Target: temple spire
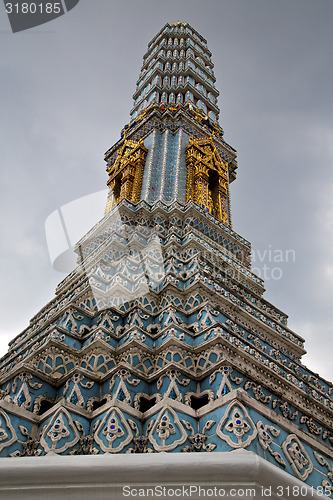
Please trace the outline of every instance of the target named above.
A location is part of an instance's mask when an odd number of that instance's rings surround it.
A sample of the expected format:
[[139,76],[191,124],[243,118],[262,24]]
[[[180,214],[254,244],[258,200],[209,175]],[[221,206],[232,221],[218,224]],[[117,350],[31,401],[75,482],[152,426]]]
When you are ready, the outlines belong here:
[[[203,38],[185,23],[167,24],[149,44],[138,86],[149,89],[135,105],[131,122],[124,128],[121,138],[106,154],[110,193],[106,215],[77,243],[78,266],[58,285],[54,299],[33,317],[26,329],[11,341],[9,353],[0,360],[0,458],[0,469],[2,498],[39,497],[44,490],[57,499],[62,481],[64,497],[85,499],[130,496],[151,496],[146,486],[169,483],[174,497],[188,485],[201,483],[210,487],[193,497],[212,496],[211,482],[229,498],[231,490],[242,492],[247,480],[251,485],[251,498],[269,496],[319,498],[332,492],[333,386],[303,365],[304,339],[287,327],[287,315],[264,298],[264,281],[251,270],[251,244],[231,228],[229,184],[235,177],[236,151],[223,140],[218,121],[214,121],[203,95],[204,110],[195,99],[202,64],[197,61],[199,46],[210,57]],[[180,47],[193,47],[194,56],[185,52],[184,69],[171,69],[180,62]],[[172,87],[172,77],[195,78],[195,86],[188,82]],[[156,75],[162,77],[160,87],[147,85]],[[63,477],[70,466],[81,475]],[[184,453],[198,453],[195,461],[184,457]],[[186,94],[193,88],[193,101],[186,102]],[[153,454],[151,461],[144,460],[144,454]],[[133,461],[129,454],[138,454],[141,458]],[[207,451],[217,457],[205,460]],[[100,455],[96,461],[83,455]],[[142,106],[152,95],[157,99]],[[163,83],[165,77],[171,78],[168,85]],[[174,93],[176,103],[168,102]],[[22,470],[26,486],[22,489]],[[164,67],[154,69],[160,61]],[[160,101],[165,92],[167,102]],[[31,457],[22,463],[20,457]]]

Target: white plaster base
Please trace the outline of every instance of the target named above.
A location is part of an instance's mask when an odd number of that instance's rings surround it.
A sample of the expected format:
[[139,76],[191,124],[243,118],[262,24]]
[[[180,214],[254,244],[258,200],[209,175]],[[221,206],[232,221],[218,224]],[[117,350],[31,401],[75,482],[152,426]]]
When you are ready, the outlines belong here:
[[[283,499],[323,499],[302,482],[255,454],[242,449],[230,452],[196,453],[122,454],[113,455],[109,454],[90,456],[59,456],[54,454],[43,457],[0,458],[0,498],[6,500],[18,499],[31,500],[111,500],[141,498],[172,498],[166,493],[174,491],[173,497],[197,499],[206,498],[223,498],[219,493],[221,489],[225,490],[224,498],[240,499],[264,498]],[[156,491],[155,486],[165,487],[165,496],[162,489]],[[197,491],[190,491],[190,486],[197,487]],[[204,495],[203,490],[199,493],[199,486],[206,490]],[[208,495],[213,492],[216,486],[216,495]],[[182,490],[183,486],[188,495]]]

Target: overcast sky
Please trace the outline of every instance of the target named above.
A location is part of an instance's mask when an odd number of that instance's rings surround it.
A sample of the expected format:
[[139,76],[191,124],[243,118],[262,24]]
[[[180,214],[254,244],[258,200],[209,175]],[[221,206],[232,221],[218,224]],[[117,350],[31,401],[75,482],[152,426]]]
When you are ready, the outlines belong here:
[[133,94],[147,44],[166,22],[178,20],[189,23],[206,38],[213,55],[214,69],[219,91],[220,122],[225,131],[225,140],[238,150],[238,179],[230,186],[234,230],[252,242],[256,270],[267,276],[265,298],[289,315],[289,327],[304,338],[308,354],[303,358],[304,364],[328,380],[333,380],[333,196],[333,29],[333,2],[329,0],[150,0],[80,0],[79,4],[67,14],[41,27],[12,34],[2,1],[0,5],[0,82],[1,226],[0,253],[1,279],[0,354],[6,353],[8,341],[28,326],[30,318],[53,297],[56,284],[66,276],[52,269],[45,236],[45,220],[56,209],[79,198],[104,189],[107,178],[103,156],[105,151],[118,140],[121,128],[128,123]]

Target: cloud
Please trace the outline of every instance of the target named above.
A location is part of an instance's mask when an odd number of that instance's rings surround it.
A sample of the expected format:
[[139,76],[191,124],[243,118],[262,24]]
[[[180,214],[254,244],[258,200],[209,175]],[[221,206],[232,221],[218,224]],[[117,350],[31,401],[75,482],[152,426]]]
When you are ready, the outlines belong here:
[[[0,245],[2,270],[1,325],[5,332],[12,331],[14,336],[27,326],[30,318],[51,298],[60,276],[55,273],[49,260],[44,229],[46,217],[62,205],[105,188],[107,178],[102,154],[119,139],[119,131],[128,120],[136,81],[148,41],[171,18],[187,21],[206,38],[212,54],[221,110],[221,123],[225,130],[225,140],[238,150],[238,179],[230,186],[234,229],[253,243],[253,248],[263,251],[267,247],[296,250],[296,261],[284,266],[281,280],[267,280],[265,297],[288,314],[293,329],[305,338],[310,368],[320,371],[323,354],[332,350],[333,340],[330,324],[332,317],[332,202],[333,116],[331,83],[333,79],[332,51],[333,35],[331,24],[333,3],[320,0],[235,1],[210,0],[209,7],[196,0],[191,1],[191,10],[187,0],[160,2],[149,0],[144,2],[100,0],[96,2],[82,2],[69,14],[31,33],[12,35],[5,15],[0,19],[1,27],[0,63],[3,76],[0,98],[1,201],[0,222],[2,229]],[[332,369],[328,359],[323,367],[324,373]]]

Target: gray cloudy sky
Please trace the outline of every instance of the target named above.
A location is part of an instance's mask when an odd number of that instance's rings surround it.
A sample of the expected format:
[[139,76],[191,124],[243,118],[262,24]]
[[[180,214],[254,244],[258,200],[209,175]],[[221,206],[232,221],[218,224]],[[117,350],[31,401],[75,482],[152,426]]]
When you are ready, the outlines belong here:
[[[135,85],[148,42],[167,21],[187,21],[206,38],[213,55],[221,113],[220,122],[225,131],[225,140],[238,150],[238,178],[231,186],[231,194],[234,230],[252,242],[256,268],[263,274],[266,265],[266,298],[289,315],[289,327],[306,339],[304,364],[327,379],[333,380],[333,300],[333,50],[333,2],[328,0],[137,0],[80,0],[79,4],[68,13],[47,25],[12,35],[3,3],[0,4],[0,48],[1,82],[0,105],[1,196],[0,227],[1,277],[0,354],[5,354],[8,341],[28,326],[29,320],[53,296],[56,285],[64,276],[52,268],[47,249],[44,225],[50,213],[67,203],[105,188],[106,176],[103,154],[119,137],[120,130],[128,121]],[[290,249],[289,262],[274,262]]]

